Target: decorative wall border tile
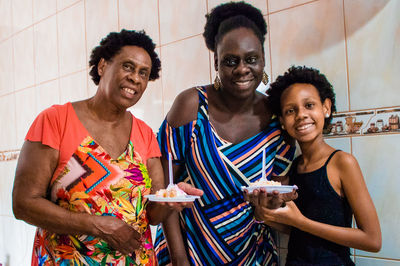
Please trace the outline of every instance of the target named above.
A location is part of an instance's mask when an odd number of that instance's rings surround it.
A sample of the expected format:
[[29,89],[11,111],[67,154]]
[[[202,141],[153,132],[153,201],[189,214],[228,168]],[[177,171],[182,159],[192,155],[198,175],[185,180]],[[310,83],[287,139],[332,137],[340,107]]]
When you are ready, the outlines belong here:
[[0,162],[6,161],[10,161],[15,160],[18,158],[20,152],[19,148],[18,150],[14,150],[0,151]]
[[333,118],[327,130],[324,131],[324,136],[327,137],[352,136],[379,134],[385,134],[400,133],[400,107],[396,107],[394,108],[378,109],[362,111],[349,112],[337,114],[333,114]]

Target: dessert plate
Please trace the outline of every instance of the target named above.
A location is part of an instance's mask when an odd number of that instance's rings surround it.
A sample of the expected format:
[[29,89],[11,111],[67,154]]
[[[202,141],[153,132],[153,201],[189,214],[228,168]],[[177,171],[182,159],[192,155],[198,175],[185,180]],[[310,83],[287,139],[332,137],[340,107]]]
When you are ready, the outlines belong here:
[[295,185],[291,186],[285,185],[281,185],[283,186],[253,186],[245,187],[247,186],[242,186],[241,189],[243,192],[245,189],[250,193],[252,193],[254,191],[252,190],[264,188],[268,193],[272,193],[275,190],[279,192],[280,193],[289,193],[293,191],[293,190],[297,190],[299,188]]
[[200,196],[196,196],[188,195],[176,197],[161,197],[154,194],[149,194],[151,195],[145,195],[144,197],[148,199],[149,201],[158,202],[192,202],[197,199],[201,197]]

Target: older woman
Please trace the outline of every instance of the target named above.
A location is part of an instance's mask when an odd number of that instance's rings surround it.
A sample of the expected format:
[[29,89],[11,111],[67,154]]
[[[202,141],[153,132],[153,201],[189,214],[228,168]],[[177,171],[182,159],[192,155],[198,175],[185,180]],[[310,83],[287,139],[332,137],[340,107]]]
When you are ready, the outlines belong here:
[[235,3],[230,2],[217,7],[208,14],[203,36],[209,49],[214,52],[214,63],[217,74],[214,84],[189,89],[178,95],[161,128],[158,136],[165,163],[166,154],[171,151],[175,164],[175,180],[187,182],[204,191],[203,197],[194,204],[192,208],[172,215],[163,223],[163,231],[159,228],[156,241],[157,258],[161,265],[171,263],[178,265],[272,265],[277,263],[277,255],[269,226],[255,221],[253,207],[245,201],[240,186],[246,186],[262,177],[262,151],[266,149],[266,175],[284,175],[288,170],[295,152],[282,139],[278,118],[272,116],[266,96],[255,91],[262,79],[266,82],[263,42],[266,31],[266,23],[260,11],[252,6],[243,2]]
[[[164,187],[164,178],[159,157],[160,153],[153,131],[144,122],[134,117],[127,109],[137,103],[146,89],[148,81],[159,78],[160,61],[155,51],[155,46],[150,38],[143,32],[122,30],[118,33],[110,33],[92,52],[89,64],[91,68],[90,74],[98,89],[94,97],[82,101],[60,105],[54,105],[40,113],[30,128],[21,151],[17,167],[13,192],[13,209],[16,217],[39,227],[35,238],[31,265],[96,265],[102,263],[124,265],[136,264],[145,265],[152,265],[156,264],[151,238],[149,224],[157,224],[163,220],[171,210],[165,206],[153,203],[148,204],[143,196]],[[182,186],[187,192],[199,195],[200,191]],[[177,203],[170,205],[178,210],[188,205]]]

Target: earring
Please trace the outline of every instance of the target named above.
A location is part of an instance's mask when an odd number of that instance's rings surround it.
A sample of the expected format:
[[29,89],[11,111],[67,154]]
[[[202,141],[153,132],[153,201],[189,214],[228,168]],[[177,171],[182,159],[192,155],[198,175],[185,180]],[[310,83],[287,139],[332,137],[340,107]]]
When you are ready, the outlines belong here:
[[281,123],[281,127],[284,131],[285,130],[285,126],[282,124]]
[[269,81],[269,78],[265,71],[263,71],[263,74],[262,81],[264,85],[267,85]]
[[326,113],[325,116],[325,118],[329,118],[330,117],[329,113]]
[[216,91],[218,91],[220,89],[221,85],[221,83],[218,73],[217,73],[215,78],[214,83],[213,85]]

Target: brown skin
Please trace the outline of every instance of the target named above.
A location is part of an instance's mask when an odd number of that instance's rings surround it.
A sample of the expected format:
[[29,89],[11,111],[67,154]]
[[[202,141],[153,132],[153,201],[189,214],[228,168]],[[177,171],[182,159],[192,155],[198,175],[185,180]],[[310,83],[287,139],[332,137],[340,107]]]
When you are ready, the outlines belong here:
[[[271,113],[265,96],[255,91],[261,81],[264,67],[264,55],[261,43],[252,30],[241,28],[228,32],[217,45],[216,52],[214,56],[216,70],[219,74],[222,86],[218,91],[211,85],[205,86],[208,98],[208,110],[210,121],[220,137],[232,143],[238,143],[255,135],[267,127],[271,119]],[[196,119],[198,104],[198,94],[195,87],[182,92],[176,98],[167,116],[168,123],[173,127],[178,127]],[[187,253],[180,233],[179,218],[178,213],[173,213],[162,223],[173,265],[189,265]],[[174,165],[174,177],[182,170],[178,165]],[[267,205],[272,198],[270,194],[265,200]],[[273,198],[280,201],[280,197]],[[167,160],[162,157],[163,162]],[[164,164],[164,169],[168,165]]]
[[[370,196],[361,171],[356,159],[350,154],[340,151],[333,156],[327,167],[328,179],[333,188],[339,196],[346,197],[352,209],[358,228],[351,228],[328,225],[311,220],[302,215],[294,202],[288,202],[286,207],[273,210],[263,209],[262,218],[268,222],[285,224],[336,243],[342,245],[372,252],[379,252],[382,243],[380,226],[377,214],[372,200]],[[334,149],[323,140],[322,131],[325,114],[330,114],[331,104],[329,99],[321,102],[317,89],[311,84],[296,83],[288,87],[281,96],[282,115],[281,121],[290,135],[298,141],[302,151],[302,156],[297,169],[299,173],[311,172],[322,167]]]
[[[131,253],[140,246],[140,234],[123,221],[111,216],[96,216],[83,213],[70,212],[48,200],[47,193],[50,182],[59,160],[59,151],[37,142],[25,141],[21,151],[17,166],[13,192],[13,209],[15,217],[42,228],[60,234],[85,234],[95,236],[104,240],[114,248],[124,254]],[[113,158],[117,158],[125,151],[129,141],[132,122],[132,115],[126,109],[135,104],[139,100],[146,88],[151,68],[151,58],[143,48],[135,46],[124,46],[110,61],[100,60],[98,67],[98,72],[101,77],[96,95],[90,99],[73,103],[73,107],[80,121],[90,134],[108,153]],[[179,211],[191,205],[187,203],[170,203],[168,209],[162,204],[150,202],[147,206],[147,213],[150,224],[158,224],[168,216],[172,209]],[[152,193],[165,187],[162,165],[159,158],[149,158],[146,162],[150,178],[152,179]],[[188,192],[193,194],[193,189],[185,184],[182,188]],[[196,189],[194,195],[199,193]]]

